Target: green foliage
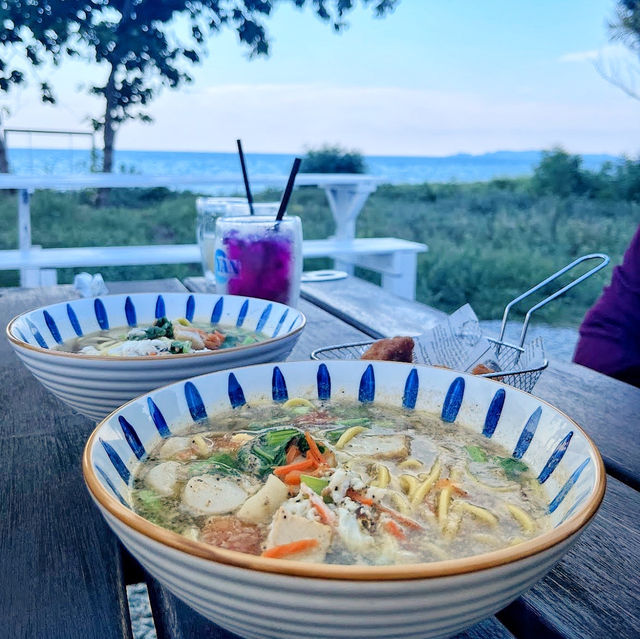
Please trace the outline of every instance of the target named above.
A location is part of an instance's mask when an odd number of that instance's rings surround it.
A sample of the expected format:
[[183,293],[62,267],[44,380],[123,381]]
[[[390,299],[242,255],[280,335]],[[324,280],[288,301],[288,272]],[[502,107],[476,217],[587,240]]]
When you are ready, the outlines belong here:
[[337,146],[325,146],[318,149],[308,151],[303,159],[301,166],[301,171],[308,173],[366,173],[366,165],[363,157],[361,153],[357,151],[349,151]]
[[[627,159],[617,164],[605,163],[598,172],[589,171],[582,168],[582,160],[580,156],[570,154],[559,148],[544,153],[541,161],[535,169],[531,184],[534,193],[538,195],[551,195],[563,198],[583,195],[594,199],[640,201],[640,158],[636,160]],[[497,185],[508,180],[492,181],[492,185]]]
[[[381,186],[369,198],[357,222],[358,237],[394,236],[427,244],[430,250],[418,257],[417,299],[449,313],[468,301],[482,319],[500,318],[505,303],[582,254],[600,251],[610,255],[614,264],[619,263],[640,220],[639,163],[630,161],[599,171],[598,196],[588,195],[536,195],[530,179],[502,180],[485,183]],[[96,192],[64,193],[36,190],[32,200],[32,242],[47,247],[193,243],[195,239],[195,195],[157,189],[128,191],[126,198],[114,189],[118,204],[98,209],[93,204]],[[543,309],[535,320],[577,325],[611,277],[608,268]],[[295,189],[288,211],[302,218],[305,239],[328,238],[334,231],[334,223],[322,189]],[[202,275],[199,264],[59,269],[59,281],[70,282],[79,271],[101,272],[106,280],[145,279]],[[17,248],[16,197],[6,194],[0,195],[0,248]],[[0,287],[18,284],[16,272],[0,271]],[[279,200],[280,193],[273,190],[258,194],[257,201]],[[305,268],[328,268],[327,260],[305,261]],[[628,200],[619,195],[624,192],[630,194]]]
[[545,151],[541,161],[534,173],[532,184],[535,192],[542,195],[556,195],[560,197],[566,197],[573,194],[582,195],[587,191],[588,186],[585,174],[581,167],[582,160],[580,156],[571,155],[559,148],[549,151]]
[[[65,58],[78,58],[86,61],[87,76],[79,79],[86,82],[89,94],[102,98],[104,106],[102,116],[91,118],[93,129],[104,133],[103,171],[111,172],[115,136],[119,127],[128,120],[151,122],[147,107],[163,87],[174,89],[193,81],[189,69],[205,57],[210,37],[223,29],[233,29],[252,57],[268,55],[270,40],[264,21],[271,15],[276,0],[162,0],[108,0],[100,3],[90,0],[68,0],[61,2],[46,0],[14,0],[0,4],[0,91],[8,91],[11,86],[24,83],[29,67],[39,67],[46,58],[59,63]],[[300,8],[310,5],[318,17],[339,31],[346,25],[345,17],[357,4],[351,0],[289,0]],[[397,0],[362,0],[362,4],[371,6],[379,17],[395,7]],[[43,100],[54,103],[55,97],[52,88],[44,81],[40,87]],[[106,80],[95,84],[95,63],[107,68]],[[185,28],[176,29],[180,21]]]

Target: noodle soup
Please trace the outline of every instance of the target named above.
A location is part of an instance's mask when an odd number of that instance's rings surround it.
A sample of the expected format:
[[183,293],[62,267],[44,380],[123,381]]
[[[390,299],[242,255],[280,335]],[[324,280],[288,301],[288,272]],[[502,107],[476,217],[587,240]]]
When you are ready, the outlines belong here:
[[506,450],[464,427],[446,424],[436,415],[371,404],[330,402],[313,404],[306,399],[294,398],[281,405],[246,405],[166,439],[136,468],[132,497],[135,511],[150,521],[190,538],[223,548],[274,558],[343,564],[404,564],[464,557],[519,543],[550,528],[543,489],[524,463],[511,457]]
[[183,318],[171,321],[163,316],[147,326],[121,327],[98,331],[74,338],[56,346],[57,350],[73,353],[118,357],[183,354],[251,345],[269,339],[264,333],[249,330],[239,327],[216,324],[191,322]]

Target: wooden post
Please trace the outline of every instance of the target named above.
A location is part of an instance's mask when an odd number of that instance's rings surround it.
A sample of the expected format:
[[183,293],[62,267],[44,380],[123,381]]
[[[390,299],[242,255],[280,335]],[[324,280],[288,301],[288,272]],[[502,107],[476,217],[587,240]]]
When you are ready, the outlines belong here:
[[[32,248],[30,209],[30,200],[31,194],[29,189],[20,189],[18,192],[18,216],[19,248],[20,252],[29,253]],[[23,287],[34,287],[40,285],[40,273],[38,268],[20,268],[20,285]]]

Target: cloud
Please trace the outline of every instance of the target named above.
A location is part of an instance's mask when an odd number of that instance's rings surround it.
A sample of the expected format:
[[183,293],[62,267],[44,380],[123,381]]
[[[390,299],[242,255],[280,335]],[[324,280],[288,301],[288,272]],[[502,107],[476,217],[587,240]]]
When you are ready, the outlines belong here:
[[566,53],[558,58],[558,61],[564,63],[573,63],[594,62],[599,58],[601,54],[601,50],[588,50],[590,51],[574,52]]
[[[460,152],[479,153],[503,149],[520,150],[548,148],[559,143],[572,152],[638,153],[636,141],[640,139],[640,120],[637,102],[619,99],[617,90],[602,82],[602,90],[591,99],[552,99],[541,93],[531,95],[513,94],[508,99],[462,91],[442,91],[396,87],[347,87],[321,83],[275,84],[232,84],[163,92],[150,106],[154,124],[126,123],[116,137],[116,147],[122,149],[205,151],[234,151],[236,138],[242,137],[246,150],[254,152],[298,152],[327,143],[358,149],[367,154],[422,155],[447,155]],[[78,128],[70,109],[43,108],[35,102],[24,100],[22,112],[13,117],[11,125]],[[88,97],[74,96],[75,113],[87,113]]]

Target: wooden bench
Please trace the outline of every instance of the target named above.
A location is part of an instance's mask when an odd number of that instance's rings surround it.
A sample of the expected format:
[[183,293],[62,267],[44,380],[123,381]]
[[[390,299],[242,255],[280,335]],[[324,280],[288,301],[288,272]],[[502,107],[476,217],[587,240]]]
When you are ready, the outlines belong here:
[[[19,269],[21,287],[51,286],[58,282],[55,269],[69,267],[91,267],[191,263],[200,263],[200,254],[197,245],[174,245],[44,248],[32,245],[30,203],[32,191],[39,189],[48,189],[61,191],[94,188],[125,188],[190,186],[206,188],[228,186],[243,190],[241,174],[209,176],[204,175],[166,176],[94,173],[87,175],[62,175],[28,176],[0,175],[0,190],[18,190],[18,250],[0,250],[0,270]],[[296,186],[316,186],[324,190],[336,225],[335,235],[330,239],[304,241],[304,257],[329,257],[335,259],[335,267],[353,274],[354,266],[360,266],[380,273],[384,290],[414,300],[417,268],[417,253],[427,251],[426,245],[394,238],[372,238],[354,239],[356,220],[368,197],[383,179],[367,175],[349,174],[301,174],[296,177]],[[253,187],[284,186],[287,176],[257,175],[252,177]]]
[[[27,250],[10,250],[0,251],[0,270],[20,269],[22,273],[22,287],[52,286],[57,283],[56,268],[64,268],[162,264],[201,263],[200,251],[197,244],[180,245],[113,246],[105,247],[44,248],[33,246]],[[417,268],[417,254],[427,250],[426,245],[395,238],[360,238],[351,240],[328,239],[324,240],[307,240],[303,242],[303,257],[308,258],[330,257],[340,265],[359,266],[381,273],[383,289],[408,299],[414,299]]]

